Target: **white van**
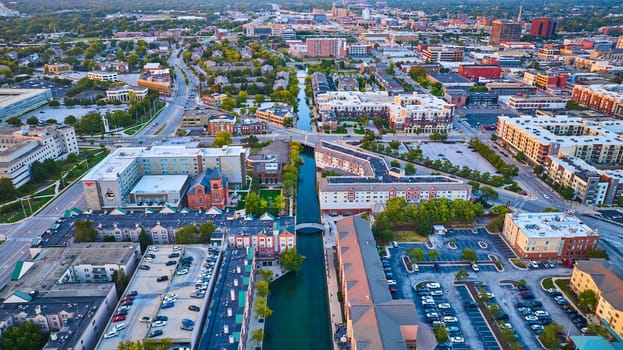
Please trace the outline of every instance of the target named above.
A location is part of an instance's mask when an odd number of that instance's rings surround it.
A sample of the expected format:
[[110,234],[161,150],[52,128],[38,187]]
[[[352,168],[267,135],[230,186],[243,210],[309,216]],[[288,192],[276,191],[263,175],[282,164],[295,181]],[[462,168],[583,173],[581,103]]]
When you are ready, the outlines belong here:
[[396,248],[398,247],[398,243],[396,241],[392,241],[392,245],[395,249]]
[[419,272],[419,267],[418,265],[414,263],[413,265],[412,263],[412,268],[414,272]]

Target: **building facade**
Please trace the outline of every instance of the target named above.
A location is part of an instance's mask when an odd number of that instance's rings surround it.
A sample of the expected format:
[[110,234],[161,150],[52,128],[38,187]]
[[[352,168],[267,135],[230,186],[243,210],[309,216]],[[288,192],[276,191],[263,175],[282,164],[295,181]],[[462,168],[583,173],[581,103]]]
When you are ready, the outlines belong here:
[[0,88],[0,118],[3,120],[13,117],[17,117],[47,104],[53,97],[50,89],[14,89]]
[[71,72],[73,69],[71,65],[63,63],[60,63],[56,64],[45,64],[44,67],[44,73],[46,74],[55,75],[59,75],[66,72]]
[[231,232],[228,236],[228,242],[229,246],[238,249],[253,247],[258,257],[263,258],[278,257],[287,249],[294,249],[296,246],[296,235],[287,229],[283,228],[276,224],[271,231],[267,229],[257,232],[245,232],[247,231]]
[[255,114],[256,118],[270,123],[274,123],[285,126],[290,125],[294,122],[295,116],[293,108],[287,105],[283,104],[279,104],[275,103],[273,106],[258,108]]
[[56,127],[52,126],[40,127],[28,127],[26,126],[21,129],[11,128],[4,128],[0,129],[0,177],[8,178],[14,183],[15,187],[19,187],[27,183],[30,179],[31,165],[37,161],[42,162],[48,159],[57,160],[65,159],[70,153],[79,154],[79,150],[75,133],[73,127]]
[[191,184],[189,191],[187,193],[188,208],[191,210],[205,210],[214,207],[224,210],[226,205],[228,204],[228,195],[229,191],[228,187],[227,180],[223,178],[218,170],[212,170],[210,169],[205,171],[197,176],[195,182]]
[[143,87],[133,86],[127,85],[111,87],[110,89],[106,90],[106,97],[108,101],[117,101],[125,103],[143,100],[148,94],[148,89]]
[[512,109],[519,110],[534,110],[538,109],[543,110],[564,110],[569,99],[565,97],[561,96],[546,96],[524,95],[517,95],[509,97],[508,107]]
[[147,175],[187,175],[192,181],[206,169],[218,169],[231,185],[239,186],[246,181],[246,150],[238,146],[225,146],[221,148],[188,148],[184,146],[154,146],[150,148],[137,147],[118,148],[92,169],[81,180],[88,207],[94,209],[141,206],[129,195],[141,178]]
[[[594,166],[619,166],[623,164],[623,141],[617,137],[617,124],[610,125],[606,122],[591,122],[581,118],[558,115],[553,117],[546,116],[540,117],[523,117],[513,118],[506,116],[499,116],[496,130],[496,134],[501,142],[510,146],[518,151],[522,151],[533,164],[544,164],[545,158],[551,155],[562,157],[576,157]],[[609,127],[616,132],[610,131]]]
[[519,257],[529,259],[585,258],[587,249],[596,248],[599,241],[599,237],[596,230],[591,229],[578,218],[568,213],[527,213],[512,213],[506,214],[502,233],[502,237]]
[[495,79],[499,79],[501,75],[501,67],[498,65],[487,65],[465,64],[461,64],[458,68],[458,74],[465,78],[475,80],[479,78]]
[[309,57],[326,57],[341,58],[346,56],[346,40],[342,38],[308,38],[305,43],[306,47],[306,55]]
[[603,113],[616,117],[623,118],[623,88],[621,85],[611,84],[606,85],[575,85],[572,92],[572,99],[580,104]]
[[521,37],[521,23],[519,22],[508,20],[497,19],[492,21],[491,26],[489,45],[499,45],[502,41],[512,42],[516,42],[520,41]]
[[590,259],[576,262],[571,278],[570,287],[578,294],[590,289],[595,292],[597,299],[597,305],[594,311],[597,319],[607,326],[609,331],[619,338],[623,338],[623,275],[621,268],[604,259]]
[[542,18],[537,18],[533,20],[531,24],[530,35],[534,37],[549,38],[553,37],[556,33],[557,25],[558,24],[556,19],[545,17],[540,17]]
[[97,71],[91,71],[87,73],[87,78],[91,80],[104,81],[116,82],[120,80],[118,80],[118,74],[117,72]]

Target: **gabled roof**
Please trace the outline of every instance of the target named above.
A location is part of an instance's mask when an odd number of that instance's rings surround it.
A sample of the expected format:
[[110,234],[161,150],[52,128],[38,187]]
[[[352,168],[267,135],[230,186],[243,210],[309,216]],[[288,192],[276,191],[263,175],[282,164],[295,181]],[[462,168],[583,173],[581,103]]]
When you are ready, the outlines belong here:
[[108,214],[111,215],[127,215],[128,211],[120,207],[118,207],[114,209]]
[[12,281],[16,281],[23,277],[26,272],[31,268],[34,266],[34,262],[28,262],[20,260],[16,262],[11,278]]
[[267,221],[271,221],[275,220],[275,217],[270,214],[271,213],[266,212],[262,215],[261,215],[259,219],[262,220]]
[[214,206],[213,206],[206,210],[206,215],[219,215],[223,213],[223,210],[220,209]]
[[17,290],[3,302],[6,303],[27,303],[31,301],[32,300],[31,296],[21,291]]

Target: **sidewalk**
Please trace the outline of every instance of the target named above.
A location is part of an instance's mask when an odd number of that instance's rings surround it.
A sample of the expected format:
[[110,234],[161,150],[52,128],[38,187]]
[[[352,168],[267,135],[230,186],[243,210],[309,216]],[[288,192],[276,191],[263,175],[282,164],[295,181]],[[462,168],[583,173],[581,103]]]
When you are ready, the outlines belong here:
[[335,259],[335,249],[336,245],[334,233],[335,233],[335,226],[331,224],[329,232],[325,231],[323,238],[325,257],[325,265],[327,280],[327,289],[331,319],[331,324],[332,340],[334,344],[334,350],[339,348],[335,338],[336,326],[343,323],[341,304],[338,300],[337,292],[339,291],[336,268],[334,263]]

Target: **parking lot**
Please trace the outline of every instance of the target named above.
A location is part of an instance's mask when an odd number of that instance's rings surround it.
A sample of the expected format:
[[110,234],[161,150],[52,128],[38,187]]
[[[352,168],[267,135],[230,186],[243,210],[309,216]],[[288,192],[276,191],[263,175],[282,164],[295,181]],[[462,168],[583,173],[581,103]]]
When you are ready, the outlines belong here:
[[60,99],[64,98],[66,92],[71,86],[71,84],[63,84],[55,82],[51,80],[37,79],[31,79],[26,81],[25,81],[14,84],[14,87],[22,88],[27,89],[43,89],[47,88],[50,89],[54,98]]
[[26,123],[27,119],[33,116],[37,118],[41,121],[45,121],[49,119],[55,119],[59,123],[63,123],[65,117],[72,115],[78,118],[91,113],[98,112],[104,114],[107,112],[113,112],[117,110],[126,110],[129,108],[125,105],[117,106],[101,106],[79,107],[81,106],[65,107],[62,105],[58,107],[50,107],[46,105],[43,107],[25,114],[20,117],[23,123]]
[[[519,292],[508,280],[518,281],[525,280],[536,300],[542,300],[542,310],[547,311],[553,320],[570,330],[570,335],[578,335],[579,331],[567,315],[541,287],[540,283],[543,278],[554,276],[569,277],[572,270],[558,263],[554,268],[540,268],[532,270],[516,269],[507,260],[516,256],[497,235],[491,235],[484,229],[470,230],[455,230],[445,235],[433,235],[429,238],[433,244],[433,248],[439,252],[440,258],[434,262],[427,257],[429,249],[425,243],[398,243],[398,247],[388,249],[390,256],[388,260],[392,277],[396,282],[394,297],[413,300],[418,310],[418,316],[423,323],[432,324],[425,315],[429,313],[452,312],[459,323],[446,326],[459,328],[450,335],[463,338],[464,343],[453,343],[451,349],[497,349],[494,337],[485,320],[478,309],[465,308],[464,303],[473,299],[465,287],[454,285],[455,275],[459,269],[466,269],[469,275],[466,281],[481,281],[482,285],[499,301],[499,307],[508,319],[519,339],[526,349],[535,349],[540,348],[536,341],[536,334],[530,324],[526,323],[525,316],[518,314],[515,304],[524,301]],[[480,267],[479,272],[474,272],[468,264],[456,266],[448,262],[460,260],[460,256],[464,247],[474,250],[479,260],[488,260],[491,255],[503,261],[504,273],[497,272],[493,265]],[[423,306],[421,296],[416,294],[414,285],[427,281],[439,282],[443,295],[433,297],[435,303],[429,307]],[[425,263],[419,266],[419,272],[407,272],[402,259],[407,249],[416,247],[423,249]],[[438,306],[445,303],[452,305],[449,309],[439,310]],[[457,245],[455,250],[447,245],[452,241]]]
[[[131,303],[127,306],[124,319],[115,322],[111,321],[105,333],[109,332],[117,325],[124,323],[126,328],[119,331],[119,334],[108,339],[102,339],[97,349],[115,349],[119,342],[126,340],[137,340],[147,338],[167,338],[176,339],[176,342],[189,343],[192,338],[193,331],[182,329],[183,319],[185,323],[200,324],[202,315],[203,298],[190,297],[195,291],[195,281],[202,273],[202,267],[206,259],[210,254],[204,246],[186,246],[182,247],[166,246],[151,247],[146,253],[127,290],[137,292]],[[184,259],[191,261],[185,273],[180,273]],[[166,320],[164,324],[154,322],[158,316]],[[194,312],[188,308],[192,305],[196,306],[200,309]],[[116,310],[115,315],[123,308],[121,301]],[[168,303],[172,303],[171,308],[164,305]],[[157,331],[162,331],[160,335],[155,335]]]
[[415,148],[418,144],[424,155],[425,155],[433,161],[438,159],[442,161],[449,160],[453,165],[461,167],[466,166],[473,170],[477,170],[482,173],[487,172],[491,173],[492,175],[496,173],[495,169],[490,163],[474,150],[469,148],[467,144],[461,142],[453,143],[423,142],[409,144],[409,147]]
[[503,109],[499,107],[495,106],[486,107],[478,106],[467,106],[461,108],[457,110],[457,114],[461,115],[465,117],[472,127],[477,128],[484,126],[495,126],[497,123],[497,117],[501,115],[512,116],[518,116],[518,114],[508,109]]

